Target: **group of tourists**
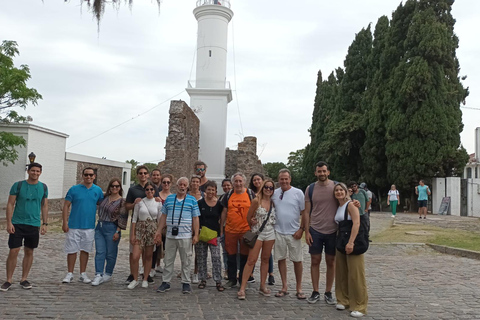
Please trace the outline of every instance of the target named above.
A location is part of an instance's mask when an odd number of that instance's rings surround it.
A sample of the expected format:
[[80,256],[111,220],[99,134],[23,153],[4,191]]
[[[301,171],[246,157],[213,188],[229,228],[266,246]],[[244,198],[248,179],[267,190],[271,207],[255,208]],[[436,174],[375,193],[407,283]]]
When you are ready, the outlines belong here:
[[[95,184],[96,170],[87,166],[82,172],[83,182],[70,188],[66,195],[62,213],[62,228],[66,235],[64,250],[67,256],[67,273],[62,283],[71,283],[74,279],[74,267],[80,251],[80,264],[78,281],[96,286],[111,281],[117,258],[119,241],[128,224],[129,211],[133,210],[130,226],[130,274],[126,280],[129,290],[139,286],[146,288],[154,282],[155,270],[162,272],[162,282],[155,291],[163,293],[170,290],[177,251],[181,261],[180,279],[183,293],[192,293],[191,283],[198,284],[198,289],[205,289],[209,278],[213,279],[216,289],[220,291],[240,285],[236,296],[241,300],[246,299],[246,285],[255,281],[253,273],[257,260],[260,259],[260,274],[259,295],[282,298],[289,295],[287,276],[287,257],[292,263],[296,281],[295,297],[313,304],[322,299],[319,284],[322,254],[326,263],[326,285],[322,300],[340,310],[349,309],[352,317],[361,317],[367,313],[368,294],[365,276],[364,253],[368,247],[368,215],[372,196],[353,182],[347,185],[329,179],[330,169],[327,163],[321,161],[316,164],[315,173],[317,181],[308,186],[305,193],[291,185],[291,172],[287,169],[280,169],[277,183],[259,173],[252,174],[248,188],[247,179],[241,172],[222,182],[223,195],[218,197],[217,183],[206,178],[207,164],[197,160],[194,167],[195,175],[176,180],[176,193],[170,193],[174,178],[155,169],[151,172],[144,166],[137,167],[136,172],[139,183],[129,188],[125,199],[121,179],[111,178],[105,193]],[[27,279],[33,259],[33,249],[38,246],[39,233],[45,234],[48,224],[48,188],[39,179],[43,168],[39,163],[33,163],[28,166],[28,179],[14,184],[11,189],[7,207],[7,230],[10,234],[9,243],[10,250],[7,260],[7,280],[0,289],[5,292],[10,288],[19,250],[23,243],[25,254],[20,285],[26,289],[32,288]],[[307,298],[302,288],[303,262],[303,248],[302,237],[305,237],[311,259],[312,294]],[[267,285],[274,285],[273,260],[277,261],[282,286],[273,294]],[[89,255],[95,246],[95,277],[91,280],[86,272]],[[388,202],[393,206],[400,196],[392,186]],[[208,250],[212,260],[211,275],[207,271]],[[424,186],[418,186],[418,194],[424,194]],[[194,265],[193,278],[191,274],[192,261]],[[332,293],[334,281],[336,299]]]

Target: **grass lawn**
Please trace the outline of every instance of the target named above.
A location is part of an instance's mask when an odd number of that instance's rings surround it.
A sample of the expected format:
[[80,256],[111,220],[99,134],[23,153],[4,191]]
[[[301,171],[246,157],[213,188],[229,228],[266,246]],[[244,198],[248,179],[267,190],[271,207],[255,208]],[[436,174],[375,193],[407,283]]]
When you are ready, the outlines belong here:
[[[408,224],[402,224],[398,223],[371,238],[376,243],[389,243],[393,242],[416,243],[429,243],[457,248],[480,251],[480,234],[468,231],[457,229],[448,229],[431,226]],[[411,231],[425,231],[433,234],[431,235],[413,235],[405,233]]]

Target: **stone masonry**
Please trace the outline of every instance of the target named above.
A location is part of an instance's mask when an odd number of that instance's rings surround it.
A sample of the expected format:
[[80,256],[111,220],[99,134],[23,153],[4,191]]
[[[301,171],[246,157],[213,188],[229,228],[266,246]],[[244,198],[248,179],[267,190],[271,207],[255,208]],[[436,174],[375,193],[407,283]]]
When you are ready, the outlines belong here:
[[[96,179],[95,184],[99,186],[103,191],[106,191],[109,182],[112,178],[116,177],[122,180],[122,172],[123,172],[122,168],[84,162],[78,162],[77,165],[76,179],[77,185],[83,181],[82,173],[84,168],[91,167],[96,171]],[[72,186],[66,186],[69,188]]]
[[183,176],[189,176],[193,174],[193,163],[198,160],[199,148],[199,119],[188,105],[183,101],[174,99],[171,103],[169,113],[169,130],[166,142],[165,160],[160,168],[163,173],[169,173],[173,175],[175,180]]
[[264,173],[263,167],[257,155],[257,138],[252,136],[246,136],[243,141],[238,144],[238,149],[234,150],[226,149],[226,164],[225,173],[227,177],[231,177],[234,173],[239,172],[244,173],[248,180],[252,173]]

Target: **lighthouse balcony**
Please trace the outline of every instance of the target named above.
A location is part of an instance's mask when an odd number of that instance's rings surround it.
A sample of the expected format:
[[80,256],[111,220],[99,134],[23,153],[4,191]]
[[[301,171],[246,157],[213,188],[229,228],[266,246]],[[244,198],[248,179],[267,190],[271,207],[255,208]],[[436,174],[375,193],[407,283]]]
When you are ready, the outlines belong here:
[[206,89],[231,89],[229,81],[215,81],[201,80],[191,81],[192,80],[188,81],[188,88],[201,89],[205,88]]
[[196,2],[197,7],[205,5],[218,5],[230,8],[230,0],[197,0],[197,4]]

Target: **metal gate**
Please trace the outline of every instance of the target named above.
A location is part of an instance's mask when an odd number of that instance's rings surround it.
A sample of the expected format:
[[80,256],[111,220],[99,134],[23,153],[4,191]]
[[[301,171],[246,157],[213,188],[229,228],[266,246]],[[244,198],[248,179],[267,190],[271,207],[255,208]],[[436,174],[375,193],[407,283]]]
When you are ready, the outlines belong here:
[[461,192],[460,199],[461,197],[460,211],[460,215],[463,216],[467,216],[468,212],[468,206],[467,187],[468,179],[461,179]]

